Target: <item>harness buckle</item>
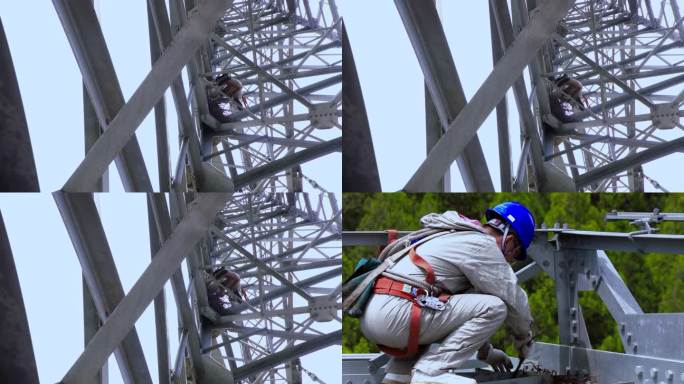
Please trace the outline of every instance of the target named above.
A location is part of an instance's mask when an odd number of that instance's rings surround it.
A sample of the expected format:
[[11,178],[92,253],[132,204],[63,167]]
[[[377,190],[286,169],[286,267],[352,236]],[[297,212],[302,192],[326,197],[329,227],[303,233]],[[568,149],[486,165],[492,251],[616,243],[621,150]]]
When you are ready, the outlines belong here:
[[439,298],[430,295],[422,294],[418,296],[417,295],[415,300],[419,306],[429,308],[434,310],[441,311],[445,309],[445,304],[439,300]]

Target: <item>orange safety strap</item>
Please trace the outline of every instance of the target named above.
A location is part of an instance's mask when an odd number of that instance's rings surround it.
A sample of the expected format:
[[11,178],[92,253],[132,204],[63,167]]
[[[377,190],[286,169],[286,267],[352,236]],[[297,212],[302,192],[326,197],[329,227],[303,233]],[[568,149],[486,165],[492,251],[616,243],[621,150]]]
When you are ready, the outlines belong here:
[[[406,284],[384,277],[380,277],[377,281],[374,287],[374,293],[379,294],[384,294],[401,297],[408,300],[412,301],[412,305],[410,317],[408,343],[405,349],[394,348],[381,345],[377,347],[382,351],[393,356],[401,358],[408,357],[415,355],[418,350],[419,346],[420,316],[422,311],[422,307],[417,302],[412,292],[408,292],[403,289]],[[418,293],[425,293],[423,289],[418,288]]]
[[[416,299],[417,295],[426,293],[424,289],[412,287],[411,286],[410,293],[404,290],[405,284],[386,277],[381,277],[376,282],[374,289],[374,293],[381,294],[386,294],[400,297],[412,301],[412,305],[410,317],[408,343],[405,349],[394,348],[381,345],[377,345],[380,350],[395,357],[402,358],[410,357],[416,354],[419,348],[420,324],[420,317],[422,310]],[[426,273],[425,281],[432,286],[435,281],[435,276],[434,271],[430,264],[423,258],[412,248],[409,253],[410,260],[418,267]],[[441,294],[438,299],[443,302],[448,301],[450,295],[446,294]],[[415,288],[415,297],[413,293]]]
[[384,249],[385,247],[389,245],[393,242],[397,240],[398,236],[398,231],[394,229],[388,229],[385,231],[387,234],[387,245],[378,247],[378,253],[381,253]]
[[435,277],[434,270],[428,262],[415,252],[415,247],[410,250],[409,256],[414,265],[423,270],[426,274],[425,281],[432,286],[435,282]]
[[386,229],[387,235],[387,244],[389,245],[393,242],[397,240],[398,236],[398,231],[394,229],[388,229],[387,231]]

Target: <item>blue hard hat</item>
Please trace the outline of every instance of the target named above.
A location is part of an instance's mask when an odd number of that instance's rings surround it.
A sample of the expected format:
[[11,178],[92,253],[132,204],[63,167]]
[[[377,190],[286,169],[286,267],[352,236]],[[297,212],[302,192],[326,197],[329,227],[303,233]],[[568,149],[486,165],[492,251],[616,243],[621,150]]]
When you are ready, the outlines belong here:
[[535,222],[531,212],[525,206],[518,202],[514,201],[510,201],[499,204],[492,208],[486,210],[486,216],[487,220],[497,218],[506,222],[510,225],[510,229],[514,232],[523,247],[520,255],[517,259],[524,260],[527,256],[526,250],[531,243],[534,236]]

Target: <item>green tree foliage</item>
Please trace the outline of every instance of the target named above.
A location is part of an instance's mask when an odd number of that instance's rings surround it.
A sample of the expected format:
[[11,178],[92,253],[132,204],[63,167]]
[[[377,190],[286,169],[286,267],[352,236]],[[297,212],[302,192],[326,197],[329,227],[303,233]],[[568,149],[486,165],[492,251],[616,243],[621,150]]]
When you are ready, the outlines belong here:
[[[649,212],[658,207],[664,212],[681,212],[684,205],[684,194],[593,194],[571,193],[532,194],[510,193],[450,194],[411,194],[397,193],[371,194],[345,193],[343,197],[343,225],[345,230],[383,230],[387,229],[410,230],[419,229],[419,218],[428,213],[455,210],[467,216],[484,220],[485,209],[506,200],[516,200],[526,205],[534,214],[538,226],[566,225],[571,228],[585,230],[629,232],[639,229],[626,221],[604,221],[605,214],[613,210]],[[608,256],[645,312],[684,312],[684,256],[668,254],[625,252],[608,252]],[[558,322],[554,281],[544,273],[522,284],[527,292],[534,320],[533,331],[538,341],[559,343]],[[580,302],[593,348],[612,351],[623,351],[616,324],[596,292],[580,292]],[[346,316],[343,320],[343,353],[361,353],[376,352],[377,348],[363,337],[357,320]],[[377,256],[377,247],[343,247],[343,278],[349,276],[360,258]],[[491,341],[513,355],[512,338],[505,329],[500,329]],[[658,226],[662,233],[684,233],[684,223],[667,222]],[[522,267],[514,265],[514,270]]]

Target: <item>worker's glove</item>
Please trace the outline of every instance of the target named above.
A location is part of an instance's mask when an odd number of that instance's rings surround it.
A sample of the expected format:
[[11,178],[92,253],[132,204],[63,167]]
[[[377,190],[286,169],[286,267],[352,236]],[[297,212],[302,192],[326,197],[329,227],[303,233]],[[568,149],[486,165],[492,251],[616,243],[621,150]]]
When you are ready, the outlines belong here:
[[491,365],[495,372],[509,372],[512,368],[512,362],[510,358],[501,350],[490,347],[486,358],[482,360]]
[[520,358],[525,360],[529,356],[533,343],[532,332],[528,330],[528,334],[522,338],[516,338],[514,344]]

